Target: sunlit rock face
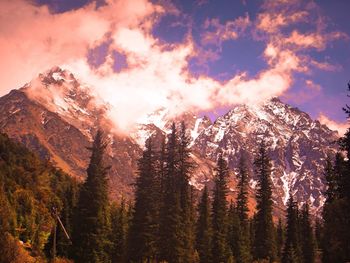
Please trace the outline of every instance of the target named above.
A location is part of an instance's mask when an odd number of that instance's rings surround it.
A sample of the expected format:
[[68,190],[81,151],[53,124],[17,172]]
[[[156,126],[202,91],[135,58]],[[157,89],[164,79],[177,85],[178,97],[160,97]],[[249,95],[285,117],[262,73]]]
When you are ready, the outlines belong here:
[[223,116],[218,118],[214,123],[200,133],[194,142],[193,149],[203,157],[211,159],[215,159],[220,151],[227,159],[232,170],[237,171],[238,160],[243,152],[247,155],[251,175],[250,186],[254,189],[256,185],[256,178],[253,172],[254,153],[256,152],[259,143],[263,138],[266,142],[273,166],[272,178],[275,206],[284,207],[291,193],[299,203],[309,202],[315,213],[323,205],[324,201],[323,195],[325,182],[323,172],[325,159],[328,154],[334,154],[337,148],[336,142],[338,137],[337,133],[320,124],[319,121],[313,121],[307,114],[289,106],[275,98],[260,106],[237,106]]
[[42,74],[19,90],[14,90],[0,99],[0,129],[24,144],[39,154],[41,158],[49,160],[70,174],[82,180],[85,176],[85,170],[89,160],[89,152],[86,148],[90,143],[98,127],[106,131],[110,144],[107,150],[107,163],[112,166],[109,173],[111,194],[114,198],[132,197],[134,180],[137,175],[137,161],[140,156],[146,140],[149,136],[153,136],[159,148],[161,139],[170,131],[172,122],[179,124],[184,121],[191,139],[192,157],[197,166],[191,179],[191,184],[200,190],[205,184],[212,185],[215,164],[218,154],[222,153],[229,163],[231,169],[230,182],[230,193],[234,198],[238,160],[242,153],[246,153],[250,174],[250,196],[253,203],[256,180],[253,170],[254,154],[257,150],[259,141],[265,138],[273,166],[272,176],[275,210],[276,214],[280,215],[291,193],[300,203],[309,202],[314,213],[319,212],[324,200],[322,194],[325,189],[323,170],[326,154],[334,154],[337,149],[338,134],[310,118],[307,114],[289,106],[275,98],[261,105],[241,105],[233,107],[228,113],[218,118],[212,123],[208,116],[200,117],[190,112],[174,117],[169,117],[167,109],[162,108],[155,112],[150,113],[136,124],[134,129],[127,134],[115,133],[115,126],[108,116],[109,105],[96,97],[88,86],[83,84],[70,72],[55,67]]

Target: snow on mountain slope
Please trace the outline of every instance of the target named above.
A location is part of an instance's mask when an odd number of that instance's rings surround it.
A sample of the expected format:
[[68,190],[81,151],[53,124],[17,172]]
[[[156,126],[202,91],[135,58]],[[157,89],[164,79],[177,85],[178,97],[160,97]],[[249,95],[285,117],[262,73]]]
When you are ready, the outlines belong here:
[[146,140],[150,135],[159,142],[170,130],[172,122],[179,124],[184,120],[190,137],[194,161],[198,164],[190,183],[199,189],[212,180],[217,155],[222,152],[233,172],[231,177],[232,195],[239,156],[244,152],[248,158],[249,169],[251,174],[250,185],[253,190],[257,186],[253,171],[254,154],[257,149],[259,141],[264,138],[267,142],[273,165],[272,181],[274,186],[274,199],[276,207],[283,208],[290,194],[294,195],[299,202],[309,201],[314,212],[318,212],[324,201],[322,193],[325,188],[323,166],[326,155],[334,153],[337,149],[336,141],[339,135],[317,121],[312,120],[306,113],[287,105],[275,98],[262,105],[242,105],[234,107],[226,114],[217,118],[213,124],[207,116],[199,117],[190,112],[175,117],[169,116],[167,109],[162,108],[145,116],[129,135],[119,135],[110,131],[110,125],[107,112],[111,107],[98,98],[93,97],[89,87],[83,84],[70,72],[54,67],[39,76],[20,90],[12,92],[1,98],[0,129],[23,142],[44,157],[54,159],[59,166],[66,171],[72,171],[79,177],[83,177],[89,154],[84,147],[89,144],[95,131],[99,126],[106,130],[111,143],[107,153],[112,166],[110,178],[113,190],[116,196],[133,193],[131,185],[134,180],[137,163]]
[[92,127],[96,127],[103,118],[105,113],[108,109],[108,105],[97,98],[92,96],[92,93],[89,87],[81,83],[75,78],[73,74],[58,67],[53,67],[53,68],[38,76],[38,78],[34,79],[22,89],[32,100],[36,101],[52,112],[56,113],[65,120],[76,127],[85,135],[92,139],[93,130]]
[[313,121],[306,113],[282,103],[279,99],[275,98],[260,106],[252,106],[242,105],[234,108],[226,114],[216,120],[214,124],[203,130],[193,143],[193,149],[203,157],[215,160],[220,151],[228,160],[231,169],[236,170],[240,155],[244,153],[248,156],[249,168],[251,175],[250,185],[254,189],[256,185],[253,170],[254,153],[257,149],[259,141],[266,139],[269,153],[273,164],[272,181],[274,186],[274,200],[276,205],[285,206],[290,193],[301,203],[309,201],[315,213],[324,204],[324,198],[322,193],[325,189],[323,171],[324,162],[327,154],[333,154],[337,149],[336,141],[338,137],[337,133],[322,125],[317,121]]

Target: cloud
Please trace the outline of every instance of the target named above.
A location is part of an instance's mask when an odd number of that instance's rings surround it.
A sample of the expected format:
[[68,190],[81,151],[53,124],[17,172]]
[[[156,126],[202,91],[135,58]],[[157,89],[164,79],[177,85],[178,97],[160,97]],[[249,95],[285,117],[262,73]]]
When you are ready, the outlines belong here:
[[[280,57],[282,51],[295,61],[299,61],[296,71],[310,74],[313,68],[326,71],[334,71],[339,70],[340,66],[332,64],[326,61],[316,61],[310,54],[309,50],[323,51],[333,42],[339,40],[349,40],[349,36],[346,33],[338,31],[327,31],[327,18],[324,17],[315,3],[311,3],[305,4],[305,2],[298,0],[289,1],[281,0],[266,0],[262,6],[262,12],[257,17],[255,23],[255,30],[253,34],[254,39],[260,41],[264,41],[268,44],[264,54],[270,64],[276,57]],[[307,22],[309,29],[304,32],[296,29],[297,25],[305,25]]]
[[321,87],[320,85],[313,82],[313,81],[309,79],[305,81],[305,83],[308,88],[309,89],[316,92],[320,92],[322,88]]
[[316,49],[320,51],[325,49],[328,43],[335,40],[343,38],[343,39],[347,39],[349,37],[345,34],[337,31],[326,34],[314,33],[306,34],[302,34],[296,30],[293,30],[293,31],[289,37],[284,40],[284,43],[289,44],[291,44],[299,48],[303,48],[304,49],[308,48],[312,48]]
[[221,24],[218,18],[210,19],[206,19],[204,26],[204,30],[206,30],[202,33],[201,40],[202,45],[208,45],[212,44],[221,47],[222,42],[236,39],[244,32],[251,23],[251,22],[247,13],[244,17],[239,17],[234,20],[227,21],[223,24]]
[[[90,4],[78,9],[60,14],[52,14],[46,5],[36,6],[31,1],[17,0],[5,0],[0,2],[0,70],[2,73],[0,78],[1,84],[1,94],[5,93],[11,89],[19,87],[39,73],[55,65],[72,62],[86,56],[88,49],[92,48],[105,39],[107,33],[114,27],[126,26],[126,27],[139,25],[141,19],[158,12],[162,12],[161,8],[145,1],[107,1],[107,5],[96,9],[95,3]],[[123,12],[115,12],[115,10],[123,10]]]
[[308,12],[304,11],[300,11],[298,12],[294,12],[296,13],[286,15],[285,13],[276,13],[264,12],[258,15],[256,26],[257,29],[268,33],[273,33],[277,32],[282,28],[287,26],[293,23],[304,21],[305,21],[308,15]]
[[[293,73],[298,72],[305,72],[309,70],[305,62],[307,57],[299,52],[310,45],[298,31],[298,38],[292,38],[294,47],[284,42],[280,29],[290,23],[296,23],[305,20],[306,12],[299,12],[292,15],[282,11],[277,17],[267,11],[258,16],[257,28],[266,35],[264,42],[266,46],[261,56],[267,61],[267,67],[252,77],[246,72],[228,76],[226,82],[220,82],[204,74],[194,75],[190,70],[190,59],[202,57],[203,62],[218,59],[218,53],[214,50],[201,57],[207,44],[220,49],[222,42],[234,39],[244,34],[253,23],[247,15],[222,24],[216,19],[207,20],[204,28],[207,32],[202,35],[203,45],[198,45],[189,33],[181,43],[169,44],[160,40],[152,34],[154,27],[162,16],[170,13],[175,16],[180,13],[168,0],[155,4],[146,0],[108,0],[104,6],[97,7],[92,3],[81,8],[60,14],[52,14],[46,6],[38,6],[26,1],[16,0],[0,1],[0,71],[1,94],[7,93],[10,89],[19,87],[36,75],[55,65],[68,69],[83,82],[91,86],[95,94],[110,104],[109,115],[118,130],[128,131],[148,114],[162,108],[168,109],[170,115],[177,115],[185,112],[207,111],[242,103],[260,103],[274,96],[279,96],[286,93],[293,83]],[[105,53],[97,53],[103,57],[102,64],[91,66],[88,59],[89,53],[108,42]],[[115,54],[120,54],[124,59],[122,68]],[[310,82],[309,86],[314,89],[318,86]]]
[[311,59],[310,62],[311,66],[312,66],[318,69],[325,71],[329,71],[333,72],[338,71],[342,69],[342,66],[338,64],[333,64],[326,62],[321,62]]
[[319,120],[321,124],[323,124],[327,126],[332,130],[338,131],[339,135],[342,136],[344,135],[349,127],[349,123],[347,122],[343,122],[343,123],[332,120],[322,113],[320,113],[318,117],[318,121]]

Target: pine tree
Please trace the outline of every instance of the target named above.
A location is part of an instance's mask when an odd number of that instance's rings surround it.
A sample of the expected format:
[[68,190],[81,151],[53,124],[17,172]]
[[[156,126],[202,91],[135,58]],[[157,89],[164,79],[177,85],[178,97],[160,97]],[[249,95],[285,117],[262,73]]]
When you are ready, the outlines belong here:
[[334,200],[336,195],[337,183],[333,165],[331,157],[329,155],[326,157],[326,161],[324,171],[325,178],[327,182],[327,189],[325,193],[326,197],[326,202],[330,203]]
[[227,239],[228,224],[227,209],[227,202],[226,197],[228,192],[227,181],[229,174],[227,163],[223,158],[221,153],[218,158],[216,170],[215,184],[213,194],[214,196],[212,212],[213,232],[213,258],[218,262],[227,262],[230,257],[230,250]]
[[348,175],[350,178],[350,174],[348,174],[347,168],[350,168],[346,161],[345,161],[342,153],[338,152],[337,154],[336,152],[333,170],[333,180],[332,182],[328,182],[328,185],[333,184],[331,188],[330,186],[327,190],[329,190],[330,187],[333,192],[333,199],[337,199],[348,198],[350,201],[348,190],[350,191],[350,189],[347,189],[347,184],[346,179]]
[[249,213],[248,204],[248,171],[247,169],[245,157],[242,155],[240,159],[239,166],[239,178],[238,187],[237,206],[237,210],[239,218],[241,222],[242,226],[246,227],[248,223],[248,211]]
[[239,168],[238,196],[237,197],[237,211],[240,222],[240,228],[241,250],[240,255],[237,262],[252,262],[251,246],[249,228],[248,211],[249,213],[248,204],[248,173],[245,156],[243,154],[240,159]]
[[315,245],[317,249],[318,250],[322,249],[322,242],[323,236],[322,238],[323,232],[323,228],[322,224],[321,219],[317,217],[315,221],[315,228],[314,232],[315,240]]
[[111,236],[112,246],[111,255],[111,259],[113,263],[121,263],[126,262],[127,245],[127,241],[129,226],[130,216],[126,206],[124,197],[122,199],[120,204],[113,203],[111,210]]
[[313,263],[315,260],[315,247],[313,233],[313,229],[311,225],[309,210],[309,206],[307,202],[303,208],[301,214],[301,228],[300,233],[301,231],[301,235],[302,257],[302,262],[307,263]]
[[242,241],[242,236],[240,220],[239,218],[238,211],[234,205],[231,201],[230,206],[228,212],[228,241],[230,249],[234,258],[236,262],[242,262],[242,254],[243,250]]
[[271,173],[271,166],[270,159],[267,154],[265,142],[261,141],[258,153],[254,163],[255,165],[255,171],[258,178],[258,185],[256,197],[257,203],[256,221],[255,228],[255,240],[254,244],[255,258],[258,259],[266,259],[272,262],[276,259],[276,249],[274,233],[274,227],[272,219],[272,196],[271,181],[270,177]]
[[12,253],[9,253],[11,249],[11,246],[9,241],[10,233],[9,235],[10,229],[10,205],[6,196],[5,193],[4,187],[2,183],[2,180],[0,180],[0,234],[0,262],[10,262],[11,259],[13,259]]
[[[346,151],[346,160],[342,159],[345,168],[342,172],[340,183],[340,190],[341,198],[344,203],[344,216],[346,224],[344,226],[344,239],[343,248],[345,257],[347,261],[350,261],[350,129],[348,128],[344,136],[340,141],[341,149]],[[347,119],[350,119],[349,105],[346,105],[345,113],[347,114]],[[348,91],[350,91],[350,81],[348,84]]]
[[141,159],[139,161],[139,176],[136,182],[134,214],[132,220],[130,232],[129,260],[136,262],[155,260],[157,256],[157,251],[159,227],[159,183],[157,174],[155,154],[153,149],[152,140],[148,139],[146,143],[146,148]]
[[347,162],[342,158],[340,154],[337,154],[336,160],[334,166],[331,166],[330,161],[326,162],[325,173],[325,177],[327,182],[326,201],[323,210],[323,229],[321,246],[322,248],[322,260],[324,263],[339,262],[346,262],[350,260],[350,233],[349,224],[350,220],[349,209],[349,201],[342,189],[344,189],[344,177],[346,177],[349,170]]
[[82,262],[87,263],[91,262],[95,263],[100,262],[110,262],[109,250],[111,245],[108,238],[110,232],[109,209],[108,189],[107,172],[109,167],[105,166],[103,159],[105,150],[107,146],[107,142],[103,139],[103,135],[101,131],[98,131],[94,139],[93,145],[90,149],[92,153],[89,166],[87,170],[87,178],[82,186],[79,197],[78,203],[75,214],[75,221],[73,238],[74,252],[74,256],[75,262]]
[[201,199],[198,205],[198,213],[199,215],[197,223],[196,240],[196,248],[198,252],[200,261],[202,263],[212,263],[212,236],[211,215],[210,202],[209,198],[208,189],[205,185]]
[[283,252],[282,261],[284,263],[294,263],[301,262],[300,258],[299,249],[299,239],[298,232],[299,234],[298,223],[298,209],[296,204],[293,199],[293,195],[290,195],[288,202],[287,212],[287,216],[286,221],[287,221],[286,232],[286,240]]
[[182,121],[179,135],[178,156],[179,156],[178,173],[177,177],[179,182],[180,203],[182,214],[182,219],[181,219],[183,228],[181,231],[183,234],[184,255],[183,262],[193,262],[194,258],[195,228],[194,216],[193,197],[193,190],[189,183],[189,182],[194,166],[190,156],[190,139],[186,133],[186,125]]
[[173,122],[172,131],[169,135],[166,145],[165,157],[164,182],[164,194],[161,207],[160,222],[160,260],[172,263],[182,262],[184,255],[183,228],[181,202],[180,194],[178,184],[179,186],[178,173],[179,160],[178,151],[178,137],[175,124]]
[[279,260],[280,262],[282,259],[282,253],[284,241],[284,231],[282,223],[282,221],[279,217],[279,220],[277,228],[276,247],[277,245],[277,257]]
[[[345,262],[350,260],[350,226],[350,216],[349,212],[350,208],[349,204],[350,202],[344,189],[346,189],[346,179],[349,174],[349,161],[344,160],[344,157],[339,153],[337,153],[334,164],[333,166],[331,160],[327,160],[325,168],[325,177],[327,182],[326,201],[323,210],[323,222],[324,220],[321,246],[322,248],[322,261],[326,263],[331,262]],[[346,136],[341,141],[343,150],[347,150],[347,140]]]
[[253,244],[254,244],[255,240],[255,234],[256,218],[256,213],[254,213],[253,217],[249,219],[249,239],[251,246],[251,250],[250,250],[252,257],[255,253],[255,248]]

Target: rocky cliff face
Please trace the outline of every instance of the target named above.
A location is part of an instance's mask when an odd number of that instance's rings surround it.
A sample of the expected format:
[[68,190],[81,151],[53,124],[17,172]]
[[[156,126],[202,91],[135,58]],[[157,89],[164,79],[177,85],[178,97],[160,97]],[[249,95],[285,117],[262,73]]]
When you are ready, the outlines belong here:
[[299,202],[309,201],[315,212],[321,207],[324,201],[322,194],[324,187],[323,165],[326,155],[336,151],[337,133],[330,130],[317,121],[313,121],[307,114],[289,106],[276,99],[259,106],[237,106],[213,123],[206,117],[198,117],[194,114],[187,113],[174,119],[169,119],[165,108],[151,114],[128,136],[117,135],[109,131],[111,126],[107,116],[109,105],[97,98],[92,96],[88,86],[80,84],[72,73],[55,67],[32,81],[19,90],[15,90],[0,99],[0,131],[4,131],[38,153],[42,158],[50,160],[62,169],[79,178],[83,178],[89,158],[88,146],[98,126],[106,130],[111,143],[108,149],[108,161],[112,167],[109,174],[111,185],[111,194],[116,197],[132,195],[132,184],[135,178],[137,162],[142,150],[144,142],[149,135],[159,139],[168,132],[172,121],[178,122],[185,121],[192,141],[193,158],[197,164],[197,168],[190,183],[200,189],[204,184],[211,181],[216,158],[220,151],[226,157],[232,170],[231,185],[233,196],[238,161],[242,152],[247,155],[251,177],[250,183],[252,197],[256,182],[253,171],[254,154],[257,149],[259,140],[266,139],[273,164],[274,199],[276,208],[283,208],[289,195],[293,194]]
[[98,103],[94,97],[90,96],[88,88],[79,84],[72,74],[57,68],[53,68],[19,90],[14,90],[0,98],[0,132],[6,132],[11,137],[23,143],[29,148],[38,153],[41,158],[49,160],[57,166],[78,179],[83,179],[86,174],[86,169],[89,161],[90,153],[87,149],[98,126],[102,126],[107,133],[110,144],[107,150],[107,163],[111,165],[109,176],[111,184],[111,195],[115,197],[131,197],[133,192],[132,185],[134,181],[138,159],[141,153],[140,147],[130,138],[123,137],[112,133],[108,133],[110,125],[105,116],[108,105]]
[[277,206],[282,207],[286,204],[288,198],[291,193],[299,202],[309,201],[314,211],[322,206],[324,201],[322,193],[325,189],[323,172],[324,162],[327,154],[334,154],[337,148],[338,134],[317,121],[313,121],[307,114],[289,106],[275,98],[260,106],[237,106],[223,116],[218,118],[214,123],[200,133],[193,143],[193,148],[200,156],[214,160],[220,151],[228,159],[229,165],[235,172],[240,157],[243,152],[247,157],[251,176],[250,185],[254,189],[257,182],[253,172],[254,153],[256,152],[259,142],[263,139],[267,142],[269,154],[272,160],[273,166],[272,180],[274,187],[274,201]]

